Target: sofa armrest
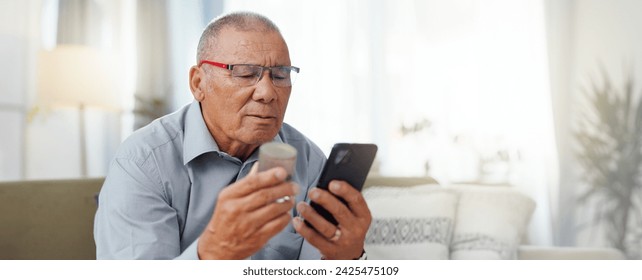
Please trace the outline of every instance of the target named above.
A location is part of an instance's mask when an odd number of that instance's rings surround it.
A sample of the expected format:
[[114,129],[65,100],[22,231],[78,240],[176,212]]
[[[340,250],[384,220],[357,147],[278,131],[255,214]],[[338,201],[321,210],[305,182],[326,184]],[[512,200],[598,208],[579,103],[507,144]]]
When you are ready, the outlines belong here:
[[613,248],[598,248],[576,247],[547,247],[523,245],[518,247],[518,259],[525,260],[619,260],[626,259],[625,255],[617,249]]

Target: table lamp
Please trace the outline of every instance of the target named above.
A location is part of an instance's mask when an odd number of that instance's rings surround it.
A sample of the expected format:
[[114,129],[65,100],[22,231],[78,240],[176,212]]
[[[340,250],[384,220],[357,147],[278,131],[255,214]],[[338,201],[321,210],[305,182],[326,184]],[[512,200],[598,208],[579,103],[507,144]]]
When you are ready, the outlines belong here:
[[117,89],[117,83],[113,69],[113,61],[104,53],[97,49],[91,47],[78,45],[59,45],[50,51],[42,51],[39,56],[37,83],[38,98],[41,103],[47,106],[73,106],[79,109],[79,136],[81,176],[87,178],[87,153],[85,129],[85,107],[118,108],[120,95]]

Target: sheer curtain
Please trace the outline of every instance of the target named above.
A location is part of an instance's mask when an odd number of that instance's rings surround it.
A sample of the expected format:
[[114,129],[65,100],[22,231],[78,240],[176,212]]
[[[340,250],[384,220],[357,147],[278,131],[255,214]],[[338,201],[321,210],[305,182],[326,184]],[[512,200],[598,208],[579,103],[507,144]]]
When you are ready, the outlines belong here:
[[[582,166],[580,156],[582,152],[576,133],[580,131],[580,123],[588,118],[598,123],[605,122],[596,118],[595,108],[585,100],[587,95],[595,93],[589,90],[591,84],[601,87],[605,81],[603,74],[607,75],[613,88],[609,97],[614,99],[622,94],[627,78],[631,78],[633,93],[631,104],[641,97],[642,74],[639,70],[642,65],[642,38],[639,34],[639,28],[642,24],[639,12],[642,8],[642,2],[625,0],[607,1],[591,0],[587,1],[557,0],[547,0],[547,7],[549,26],[549,47],[551,58],[551,71],[561,169],[560,184],[560,244],[570,246],[612,246],[625,245],[619,248],[630,258],[640,259],[642,255],[642,228],[640,228],[640,211],[632,208],[629,213],[633,217],[625,230],[610,223],[618,218],[596,220],[595,213],[605,218],[619,201],[608,196],[602,196],[599,192],[587,201],[579,199],[592,187],[600,187],[607,190],[611,187],[617,187],[627,176],[612,158],[620,158],[618,151],[595,146],[595,150],[604,151],[609,155],[600,161],[609,166],[603,174],[609,174],[608,183],[602,185],[588,179],[594,170]],[[616,137],[627,137],[626,135],[607,132],[604,143],[612,144]],[[642,195],[633,193],[631,203],[639,205]],[[611,234],[625,232],[624,240],[613,239]],[[635,142],[630,137],[619,141],[628,142],[625,146]],[[634,184],[624,187],[639,188],[641,180]],[[617,110],[618,116],[624,116],[626,110]],[[633,133],[632,129],[623,129]],[[635,154],[627,151],[627,155]],[[624,244],[615,241],[625,241]],[[609,131],[601,128],[600,131]]]
[[37,37],[37,33],[33,31],[33,27],[38,25],[37,12],[33,9],[34,5],[33,1],[0,1],[0,44],[0,96],[0,138],[0,181],[11,181],[23,179],[26,172],[24,155],[25,151],[25,141],[26,105],[27,99],[24,93],[34,90],[29,85],[30,76],[34,66],[34,61],[29,59],[36,48],[32,42],[32,37]]
[[168,0],[138,0],[137,5],[137,19],[136,23],[137,37],[136,52],[137,72],[135,118],[134,127],[138,128],[165,114],[176,110],[193,100],[188,84],[188,78],[189,68],[196,63],[196,49],[202,30],[211,19],[221,13],[221,3],[214,0],[190,1]]
[[293,63],[303,69],[295,87],[285,120],[302,131],[328,152],[333,143],[341,141],[367,141],[379,144],[378,171],[385,175],[408,176],[431,175],[445,184],[465,182],[512,185],[533,197],[538,204],[529,235],[532,244],[553,244],[552,227],[557,186],[554,132],[548,78],[543,1],[479,0],[438,1],[434,0],[358,1],[271,1],[225,1],[225,11],[250,10],[265,14],[279,25],[289,44]]
[[[125,93],[132,89],[130,60],[133,34],[130,33],[132,18],[132,2],[124,0],[113,1],[103,0],[51,0],[47,1],[32,1],[34,10],[38,10],[37,17],[37,35],[31,41],[34,47],[34,52],[30,54],[28,61],[33,59],[34,69],[38,67],[37,52],[52,49],[58,44],[74,44],[87,45],[100,50],[113,58],[118,66],[119,80],[124,92],[112,92],[114,96],[126,97]],[[30,112],[29,119],[25,125],[26,134],[25,141],[26,150],[24,155],[26,179],[72,178],[81,176],[81,165],[79,143],[79,112],[77,108],[69,107],[55,107],[40,103],[35,89],[20,94],[25,94]],[[88,176],[93,177],[104,176],[109,162],[121,140],[121,112],[110,109],[88,107],[84,114],[86,119],[87,165]],[[26,83],[35,85],[35,73]]]
[[136,10],[136,78],[134,125],[135,130],[170,112],[168,102],[173,94],[172,89],[173,80],[171,74],[172,67],[169,28],[169,22],[168,0],[138,0]]
[[300,67],[301,71],[293,88],[285,121],[291,124],[311,138],[327,153],[335,142],[346,141],[357,142],[373,141],[375,129],[388,130],[383,125],[371,121],[376,100],[371,96],[382,90],[370,79],[375,71],[372,58],[372,38],[379,36],[370,27],[370,15],[376,1],[226,1],[224,7],[225,11],[248,10],[261,13],[273,20],[280,28],[288,44],[293,65]]

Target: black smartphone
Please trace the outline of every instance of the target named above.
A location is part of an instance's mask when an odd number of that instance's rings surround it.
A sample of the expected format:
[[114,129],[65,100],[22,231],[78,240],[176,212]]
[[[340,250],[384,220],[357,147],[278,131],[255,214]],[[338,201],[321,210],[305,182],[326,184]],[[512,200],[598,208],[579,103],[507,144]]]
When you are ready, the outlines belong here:
[[[344,180],[357,190],[361,190],[374,160],[378,147],[374,144],[338,143],[333,146],[329,157],[326,162],[317,185],[318,188],[328,190],[329,184],[332,180]],[[334,225],[338,224],[336,220],[328,211],[318,204],[311,201],[310,204],[319,214]],[[342,198],[338,197],[344,204],[348,205]],[[306,221],[306,224],[310,227],[314,227]]]

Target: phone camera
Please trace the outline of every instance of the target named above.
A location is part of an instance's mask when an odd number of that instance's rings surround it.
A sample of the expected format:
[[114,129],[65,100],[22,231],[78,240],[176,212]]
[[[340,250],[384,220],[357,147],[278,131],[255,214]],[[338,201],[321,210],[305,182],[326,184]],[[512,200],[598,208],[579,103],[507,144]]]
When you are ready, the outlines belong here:
[[341,150],[337,152],[337,155],[335,159],[335,165],[344,164],[350,162],[350,156],[351,154],[349,149],[344,149],[346,150]]

